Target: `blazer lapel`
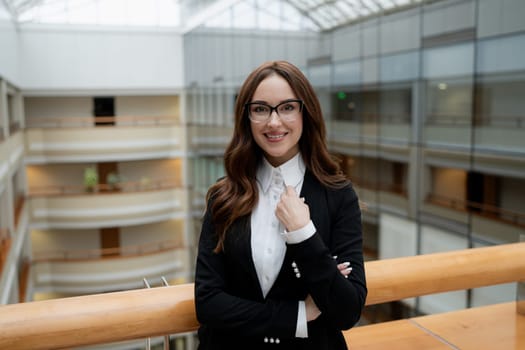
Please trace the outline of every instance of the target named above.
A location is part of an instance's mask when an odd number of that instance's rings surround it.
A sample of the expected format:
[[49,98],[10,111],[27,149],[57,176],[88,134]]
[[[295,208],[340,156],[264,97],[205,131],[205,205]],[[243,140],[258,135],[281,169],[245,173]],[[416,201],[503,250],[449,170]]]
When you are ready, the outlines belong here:
[[309,206],[311,219],[315,226],[318,228],[321,223],[326,220],[324,213],[327,211],[323,188],[317,180],[309,170],[306,170],[302,188],[300,196],[305,198],[305,203]]
[[[253,258],[251,246],[251,220],[249,215],[236,223],[232,229],[231,234],[227,235],[230,241],[228,247],[231,251],[232,255],[239,258],[235,260],[239,262],[239,268],[244,270],[252,280],[253,285],[257,285],[258,297],[263,298],[263,294],[257,275]],[[239,281],[239,283],[250,283],[247,281]]]

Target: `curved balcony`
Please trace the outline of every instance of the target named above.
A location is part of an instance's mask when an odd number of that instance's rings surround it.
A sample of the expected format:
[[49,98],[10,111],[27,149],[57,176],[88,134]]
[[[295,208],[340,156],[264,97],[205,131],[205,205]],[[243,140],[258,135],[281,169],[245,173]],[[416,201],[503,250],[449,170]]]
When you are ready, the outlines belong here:
[[139,288],[143,286],[142,281],[144,277],[150,281],[160,281],[161,277],[169,279],[186,278],[189,261],[188,252],[180,242],[175,240],[152,242],[133,246],[105,249],[75,250],[42,252],[34,256],[32,263],[32,273],[34,277],[34,287],[36,292],[77,294],[96,293],[119,290]]
[[16,133],[2,142],[0,142],[0,189],[2,185],[2,182],[6,180],[9,169],[15,169],[19,168],[19,163],[23,162],[24,148],[24,139],[22,133]]
[[174,124],[172,121],[150,117],[146,118],[134,118],[118,117],[96,118],[98,123],[102,119],[108,119],[109,126],[95,126],[94,118],[60,118],[48,120],[48,124],[43,124],[45,120],[39,120],[40,124],[32,125],[26,130],[26,160],[30,164],[50,163],[119,161],[176,157],[183,155],[186,149],[185,142],[185,131],[183,126]]
[[233,126],[217,126],[189,125],[188,128],[188,144],[190,149],[194,152],[201,155],[211,155],[222,156],[229,142],[230,142],[233,130]]
[[[62,348],[119,341],[194,331],[198,326],[194,309],[194,291],[192,283],[186,285],[120,292],[10,305],[0,307],[0,347],[11,349],[43,349]],[[417,296],[525,280],[525,242],[498,246],[376,261],[366,263],[368,294],[366,306]],[[521,331],[525,326],[525,300],[519,299],[513,302],[376,324],[354,328],[344,333],[348,346],[353,349],[381,350],[386,349],[521,349],[525,343],[525,333]]]
[[367,208],[367,212],[375,213],[377,208],[379,207],[383,210],[397,213],[403,215],[408,215],[409,203],[407,192],[404,186],[389,183],[366,181],[367,180],[354,179],[354,183],[358,192],[361,203]]
[[177,186],[177,182],[169,179],[152,181],[147,184],[132,182],[120,183],[120,192],[111,191],[107,185],[98,185],[91,194],[84,192],[84,188],[79,186],[51,186],[43,188],[34,187],[30,189],[30,206],[31,224],[32,228],[48,229],[52,228],[67,229],[97,228],[134,225],[158,222],[171,219],[182,218],[186,216],[188,191]]
[[473,231],[479,236],[492,242],[505,243],[516,241],[519,234],[525,234],[525,214],[518,212],[508,210],[490,205],[432,194],[427,197],[422,209],[427,213],[465,224],[471,223]]
[[[408,143],[411,138],[411,128],[410,121],[406,115],[382,115],[379,123],[370,123],[354,121],[350,121],[332,120],[327,123],[328,135],[328,142],[330,150],[350,155],[359,155],[366,151],[366,155],[390,155],[396,158],[409,159],[409,152]],[[380,116],[372,116],[374,120]],[[377,146],[378,142],[380,145],[379,149]]]
[[501,151],[522,153],[525,145],[522,135],[525,122],[525,117],[521,116],[495,115],[490,116],[476,115],[473,119],[470,115],[456,114],[428,114],[427,121],[424,129],[425,139],[429,144],[448,145],[453,145],[462,148],[468,148],[474,131],[475,144],[476,152],[488,152]]

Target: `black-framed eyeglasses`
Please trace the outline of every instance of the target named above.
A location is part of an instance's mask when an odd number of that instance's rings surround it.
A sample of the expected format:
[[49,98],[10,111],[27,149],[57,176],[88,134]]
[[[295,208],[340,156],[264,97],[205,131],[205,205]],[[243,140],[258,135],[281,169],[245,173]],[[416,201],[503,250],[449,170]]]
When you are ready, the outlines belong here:
[[268,121],[271,117],[272,112],[275,111],[281,119],[281,120],[290,122],[298,118],[301,114],[303,106],[303,101],[298,99],[290,99],[282,102],[275,106],[271,106],[268,104],[261,102],[254,102],[248,103],[244,106],[247,109],[249,118],[252,122],[257,123],[263,123]]

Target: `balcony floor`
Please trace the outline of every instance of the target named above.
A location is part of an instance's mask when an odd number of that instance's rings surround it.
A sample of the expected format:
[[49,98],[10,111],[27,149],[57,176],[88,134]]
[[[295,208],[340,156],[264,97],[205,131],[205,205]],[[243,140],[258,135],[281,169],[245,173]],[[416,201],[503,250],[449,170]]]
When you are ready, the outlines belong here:
[[345,333],[348,346],[353,350],[381,350],[386,349],[395,350],[424,349],[428,350],[441,349],[497,349],[506,350],[525,349],[525,315],[521,315],[516,312],[516,303],[512,302],[468,309],[440,314],[431,315],[359,327],[353,329]]

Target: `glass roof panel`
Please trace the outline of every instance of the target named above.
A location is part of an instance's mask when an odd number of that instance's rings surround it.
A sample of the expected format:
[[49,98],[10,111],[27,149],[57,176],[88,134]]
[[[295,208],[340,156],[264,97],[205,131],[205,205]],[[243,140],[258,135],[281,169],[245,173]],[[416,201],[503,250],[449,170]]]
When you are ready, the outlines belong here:
[[[47,0],[22,2],[10,0],[3,0],[10,5],[12,14],[17,22],[80,24],[119,25],[120,26],[180,26],[180,6],[176,0],[97,0]],[[33,6],[26,6],[30,2]]]
[[232,17],[233,21],[232,26],[236,28],[254,28],[256,25],[256,12],[252,6],[246,2],[240,2],[233,6],[233,15]]
[[315,30],[320,31],[329,30],[385,11],[417,5],[422,2],[435,0],[234,0],[1,0],[0,5],[0,17],[8,13],[12,19],[18,22],[86,24],[95,25],[142,26],[168,26],[180,28],[184,33],[200,25],[209,27],[246,28],[301,30]]
[[283,0],[249,0],[240,2],[228,9],[222,12],[210,20],[204,23],[204,27],[239,28],[252,28],[268,30],[318,30],[316,25],[308,18],[303,15],[294,7]]

